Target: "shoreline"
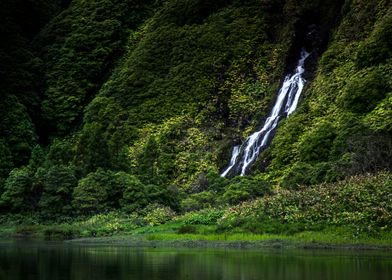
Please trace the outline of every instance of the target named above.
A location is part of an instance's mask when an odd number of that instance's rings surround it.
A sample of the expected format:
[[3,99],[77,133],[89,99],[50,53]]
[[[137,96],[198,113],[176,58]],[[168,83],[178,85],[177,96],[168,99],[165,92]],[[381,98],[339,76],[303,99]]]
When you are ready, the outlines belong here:
[[356,240],[354,242],[331,239],[327,241],[316,237],[310,240],[295,236],[275,235],[277,236],[259,235],[255,235],[253,239],[248,239],[233,235],[191,235],[139,234],[118,234],[109,236],[89,237],[78,237],[64,238],[58,237],[47,238],[43,235],[36,232],[32,234],[21,233],[5,234],[0,234],[0,240],[18,240],[52,242],[50,241],[61,242],[65,244],[87,246],[91,245],[116,246],[139,248],[194,248],[205,249],[209,248],[214,249],[242,249],[246,250],[255,249],[281,249],[324,250],[364,251],[377,251],[392,252],[392,241],[378,240],[374,241]]
[[357,251],[392,251],[392,243],[391,245],[352,243],[346,243],[338,244],[316,241],[309,242],[297,240],[290,240],[282,238],[277,238],[253,241],[243,240],[194,240],[188,239],[166,240],[148,240],[142,237],[139,237],[130,235],[128,236],[92,237],[64,240],[65,243],[83,245],[98,245],[109,246],[107,245],[130,247],[159,248],[198,248],[202,249],[207,248],[216,249],[214,248],[225,249],[242,249],[246,250],[253,249],[292,249],[315,250],[334,250]]

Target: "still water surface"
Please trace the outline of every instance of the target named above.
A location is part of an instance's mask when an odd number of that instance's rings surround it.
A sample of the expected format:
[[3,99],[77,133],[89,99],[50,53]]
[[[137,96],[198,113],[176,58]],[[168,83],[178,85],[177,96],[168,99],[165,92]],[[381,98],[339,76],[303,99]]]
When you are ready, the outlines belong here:
[[260,251],[212,249],[173,249],[152,248],[138,249],[129,247],[111,246],[86,246],[58,243],[6,242],[0,242],[0,279],[23,280],[43,279],[52,280],[62,279],[85,280],[89,279],[98,280],[122,279],[137,280],[248,280],[252,279],[270,280],[290,279],[294,280],[313,279],[317,280],[328,279],[339,280],[392,279],[392,253],[384,252],[313,251],[289,250],[266,250]]

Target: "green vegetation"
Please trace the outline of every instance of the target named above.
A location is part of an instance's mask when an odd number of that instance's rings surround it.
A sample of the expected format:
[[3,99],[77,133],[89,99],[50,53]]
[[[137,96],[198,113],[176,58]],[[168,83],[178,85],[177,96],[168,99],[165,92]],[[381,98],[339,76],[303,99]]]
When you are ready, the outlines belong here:
[[[313,234],[317,240],[329,242],[349,240],[387,240],[391,233],[392,107],[392,7],[390,1],[372,0],[297,1],[293,0],[171,0],[163,1],[87,0],[57,1],[3,0],[0,5],[0,96],[0,220],[2,234],[36,234],[50,238],[65,238],[133,234],[150,239],[238,239],[266,239],[282,236],[286,239],[307,240]],[[281,123],[271,146],[261,155],[248,176],[228,179],[218,176],[229,160],[230,150],[258,127],[268,113],[283,75],[292,68],[301,46],[313,52],[305,65],[307,82],[298,110]]]
[[107,214],[97,214],[88,218],[71,220],[56,224],[37,224],[37,217],[26,218],[17,215],[4,217],[1,223],[7,226],[2,229],[1,235],[6,236],[14,234],[29,235],[47,239],[66,239],[82,237],[101,237],[114,236],[110,238],[98,239],[97,242],[111,242],[115,240],[126,242],[167,241],[195,241],[215,241],[234,242],[238,241],[255,242],[277,241],[300,246],[309,243],[322,246],[334,245],[341,246],[345,245],[362,246],[372,245],[391,246],[391,222],[392,178],[390,173],[381,173],[374,176],[357,176],[332,184],[322,184],[297,190],[279,190],[272,194],[233,206],[217,208],[208,208],[178,215],[169,207],[156,204],[148,206],[137,213],[111,212]]
[[351,175],[391,169],[391,146],[392,140],[390,130],[391,121],[388,117],[390,113],[390,102],[392,70],[389,35],[392,15],[390,5],[382,1],[346,1],[346,14],[334,34],[329,46],[321,58],[316,77],[306,91],[306,100],[297,114],[283,123],[274,139],[268,155],[272,162],[266,170],[286,188],[295,187],[302,184],[309,185],[327,181],[331,181]]

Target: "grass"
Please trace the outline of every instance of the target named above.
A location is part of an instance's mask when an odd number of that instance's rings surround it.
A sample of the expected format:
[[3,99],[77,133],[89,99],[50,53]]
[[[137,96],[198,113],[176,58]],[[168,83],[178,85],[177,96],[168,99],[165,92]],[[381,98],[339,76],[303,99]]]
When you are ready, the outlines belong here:
[[310,243],[341,245],[379,245],[392,247],[392,233],[386,233],[378,237],[373,237],[363,236],[356,238],[351,237],[348,235],[339,235],[333,232],[302,232],[292,235],[268,234],[235,233],[209,234],[187,234],[165,233],[154,233],[145,235],[146,240],[170,241],[179,240],[206,241],[240,241],[253,242],[277,240],[286,241],[294,243],[301,243],[305,244]]
[[[392,232],[386,231],[373,236],[365,234],[353,235],[352,229],[343,227],[327,228],[321,231],[304,231],[293,234],[256,234],[242,231],[238,229],[225,232],[217,232],[216,225],[195,225],[193,233],[181,233],[180,229],[184,226],[181,222],[173,221],[157,226],[146,226],[135,228],[125,225],[118,231],[104,231],[108,228],[102,217],[99,223],[85,222],[78,222],[53,225],[13,225],[0,227],[0,238],[4,238],[25,236],[37,239],[54,240],[59,240],[83,238],[75,242],[102,243],[112,243],[137,246],[160,246],[179,247],[183,246],[200,247],[210,246],[251,248],[264,247],[287,247],[312,248],[388,249],[392,249]],[[92,235],[92,230],[96,229],[96,236]],[[121,221],[125,223],[126,219]]]

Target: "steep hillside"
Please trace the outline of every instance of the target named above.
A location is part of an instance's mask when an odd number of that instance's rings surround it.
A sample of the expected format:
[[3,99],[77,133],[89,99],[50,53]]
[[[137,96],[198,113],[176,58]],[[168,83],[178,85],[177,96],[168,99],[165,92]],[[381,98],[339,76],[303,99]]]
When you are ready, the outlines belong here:
[[[43,1],[22,21],[18,5],[11,1],[2,2],[2,12],[7,22],[2,31],[4,40],[0,42],[1,77],[0,168],[0,209],[5,213],[31,213],[39,218],[61,219],[117,210],[130,213],[180,213],[211,207],[223,208],[266,195],[280,188],[294,189],[327,182],[332,183],[350,176],[385,171],[385,175],[375,177],[379,185],[387,189],[392,162],[391,113],[392,72],[391,57],[392,3],[387,0],[334,0],[330,1],[286,0],[169,0],[165,1],[89,0],[58,1]],[[277,91],[286,73],[292,73],[302,48],[311,54],[305,64],[306,86],[297,111],[281,122],[272,144],[259,158],[247,176],[228,179],[218,176],[230,160],[230,151],[263,124],[275,101]]]
[[36,89],[38,82],[37,75],[37,60],[29,45],[46,23],[64,8],[58,0],[37,1],[25,0],[5,0],[0,3],[0,85],[0,185],[3,185],[5,179],[12,168],[27,164],[30,156],[31,150],[37,142],[37,137],[35,132],[34,121],[38,118],[40,102],[39,94]]
[[308,86],[300,111],[282,123],[267,157],[272,161],[266,172],[287,187],[293,187],[304,184],[313,184],[325,181],[334,181],[345,176],[379,171],[384,169],[391,170],[392,164],[391,112],[392,74],[391,39],[392,9],[389,1],[348,1],[342,9],[343,16],[341,24],[334,32],[327,49],[321,58],[315,79]]

